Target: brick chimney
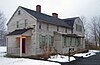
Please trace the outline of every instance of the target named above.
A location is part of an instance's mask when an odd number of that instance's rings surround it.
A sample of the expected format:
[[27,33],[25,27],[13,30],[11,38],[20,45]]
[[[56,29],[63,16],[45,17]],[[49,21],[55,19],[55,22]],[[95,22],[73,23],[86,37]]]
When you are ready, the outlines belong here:
[[52,16],[58,18],[58,14],[56,13],[52,13]]
[[36,11],[41,13],[41,5],[37,5],[36,7]]

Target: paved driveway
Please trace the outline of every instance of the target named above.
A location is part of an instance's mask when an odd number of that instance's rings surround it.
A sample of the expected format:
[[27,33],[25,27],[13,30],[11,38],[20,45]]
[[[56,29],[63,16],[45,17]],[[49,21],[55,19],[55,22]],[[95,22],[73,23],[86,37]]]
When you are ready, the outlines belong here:
[[61,65],[100,65],[100,53],[98,53],[94,56],[92,56],[88,58],[76,58],[78,59],[74,61],[69,63],[61,63]]

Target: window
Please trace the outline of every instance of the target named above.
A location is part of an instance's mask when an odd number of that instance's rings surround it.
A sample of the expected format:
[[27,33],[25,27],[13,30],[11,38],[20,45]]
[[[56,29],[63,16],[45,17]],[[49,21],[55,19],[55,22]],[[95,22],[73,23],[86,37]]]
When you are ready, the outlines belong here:
[[49,42],[52,47],[54,42],[54,37],[49,35]]
[[69,46],[70,46],[70,37],[66,37],[66,45]]
[[17,28],[19,28],[19,21],[17,21]]
[[66,46],[66,36],[62,36],[62,40],[63,46]]
[[72,38],[72,46],[75,46],[75,38]]
[[54,37],[52,35],[51,37],[51,46],[53,46],[54,41]]
[[42,35],[40,33],[39,38],[39,46],[41,49],[42,45]]
[[20,15],[20,9],[18,12],[18,15]]
[[78,47],[80,45],[80,41],[81,39],[80,38],[76,38],[76,46]]
[[67,33],[67,27],[65,30],[65,33]]
[[27,19],[25,19],[25,27],[27,27]]
[[76,25],[76,31],[82,32],[82,26],[77,24]]
[[42,42],[44,46],[45,44],[45,36],[42,36]]
[[49,24],[47,24],[47,30],[49,30]]
[[59,27],[57,25],[57,31],[59,31]]
[[41,23],[39,23],[39,29],[41,29]]

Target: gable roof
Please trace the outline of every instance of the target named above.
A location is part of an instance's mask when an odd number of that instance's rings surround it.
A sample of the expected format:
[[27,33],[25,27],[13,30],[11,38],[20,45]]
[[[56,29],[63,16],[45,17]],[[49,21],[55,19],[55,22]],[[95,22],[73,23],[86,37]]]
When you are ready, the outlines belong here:
[[59,26],[71,28],[73,28],[67,24],[62,20],[58,18],[52,16],[42,13],[40,13],[36,11],[28,9],[24,7],[19,6],[22,8],[30,14],[35,17],[39,20],[42,20],[46,22],[46,23],[53,24]]
[[72,17],[74,18],[70,18],[62,19],[65,23],[72,27],[73,27],[75,20],[76,19],[80,17]]
[[27,29],[19,29],[12,32],[8,34],[7,35],[7,36],[14,35],[20,35],[29,30],[33,28],[29,28]]
[[57,18],[43,13],[40,13],[36,11],[30,9],[20,6],[19,6],[13,15],[10,19],[7,24],[8,25],[10,21],[18,9],[18,8],[22,8],[23,9],[27,12],[34,17],[36,17],[39,22],[43,22],[55,25],[64,27],[69,28],[71,28],[72,30],[74,22],[76,18],[80,18],[78,17],[71,18],[61,19]]

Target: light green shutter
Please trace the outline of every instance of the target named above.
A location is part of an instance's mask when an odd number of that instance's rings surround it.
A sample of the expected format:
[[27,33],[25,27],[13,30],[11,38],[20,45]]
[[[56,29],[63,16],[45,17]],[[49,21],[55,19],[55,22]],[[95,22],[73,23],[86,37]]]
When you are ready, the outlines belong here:
[[66,46],[68,46],[68,37],[66,37]]
[[49,36],[49,43],[51,46],[51,36]]
[[48,35],[45,36],[45,42],[47,48],[48,42]]
[[42,43],[42,37],[40,33],[39,35],[39,47],[41,47]]

